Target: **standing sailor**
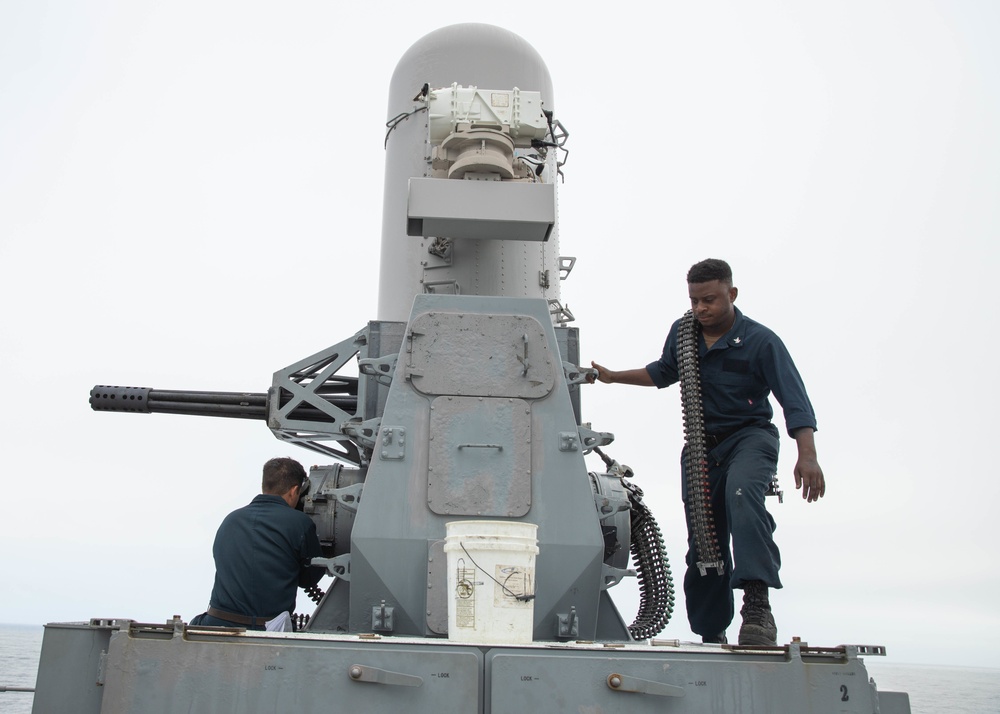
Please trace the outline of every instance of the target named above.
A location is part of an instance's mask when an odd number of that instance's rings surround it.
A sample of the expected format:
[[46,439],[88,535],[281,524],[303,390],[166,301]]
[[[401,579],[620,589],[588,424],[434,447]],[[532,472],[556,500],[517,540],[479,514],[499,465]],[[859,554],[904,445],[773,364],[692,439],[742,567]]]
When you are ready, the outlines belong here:
[[[686,483],[698,475],[690,473],[690,461],[683,459],[682,476],[689,545],[684,586],[690,628],[706,642],[726,643],[726,631],[734,616],[733,588],[744,591],[739,645],[776,646],[777,631],[768,599],[768,588],[780,588],[780,553],[773,539],[775,523],[765,506],[765,495],[777,470],[779,431],[771,422],[773,412],[767,397],[772,391],[783,410],[787,432],[796,442],[799,457],[794,469],[795,483],[808,503],[820,499],[825,493],[825,479],[817,460],[814,436],[817,422],[803,383],[785,346],[771,330],[745,316],[734,305],[739,290],[733,286],[731,268],[724,260],[708,259],[691,266],[687,278],[697,348],[711,506],[721,561],[705,569],[704,554],[699,552],[697,528],[692,528],[692,504]],[[682,379],[678,356],[682,318],[671,326],[660,358],[643,368],[615,372],[593,362],[598,381],[664,388]]]

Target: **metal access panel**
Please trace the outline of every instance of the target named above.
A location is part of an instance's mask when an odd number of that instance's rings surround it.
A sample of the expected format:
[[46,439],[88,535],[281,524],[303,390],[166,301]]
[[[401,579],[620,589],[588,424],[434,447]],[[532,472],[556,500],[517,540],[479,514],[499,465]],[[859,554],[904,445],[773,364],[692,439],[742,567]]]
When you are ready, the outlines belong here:
[[481,181],[414,177],[409,179],[407,214],[407,235],[414,236],[495,240],[548,241],[555,223],[556,212],[555,189],[554,184],[499,181]]
[[433,512],[443,515],[519,517],[528,513],[531,500],[531,419],[529,403],[521,399],[502,398],[442,396],[434,399],[431,405],[428,476],[428,505]]
[[550,349],[545,329],[534,317],[524,315],[482,314],[455,312],[426,312],[414,318],[410,327],[410,341],[406,376],[417,391],[427,395],[450,395],[539,399],[551,392],[555,383],[555,367],[562,364],[557,348]]
[[146,633],[134,627],[113,636],[107,657],[102,714],[174,714],[200,712],[219,714],[273,714],[277,712],[396,712],[436,714],[478,712],[482,706],[482,655],[479,649],[392,644],[377,640],[366,642],[353,638],[316,635],[225,635],[188,628],[182,633]]
[[878,711],[878,694],[859,661],[845,659],[808,662],[779,653],[719,653],[607,651],[540,652],[536,650],[494,650],[487,654],[486,679],[490,714],[523,714],[528,711],[538,711],[542,701],[546,712],[627,712],[637,714],[743,712],[747,714],[774,714],[780,712],[837,712],[841,714],[871,714]]

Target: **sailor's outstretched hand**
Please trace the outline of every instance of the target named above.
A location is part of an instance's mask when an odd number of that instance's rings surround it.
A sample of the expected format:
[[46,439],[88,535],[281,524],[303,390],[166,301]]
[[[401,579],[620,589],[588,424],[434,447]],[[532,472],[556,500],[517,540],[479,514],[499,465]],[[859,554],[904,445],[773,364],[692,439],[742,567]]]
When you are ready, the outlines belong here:
[[610,376],[610,370],[592,361],[591,364],[596,373],[591,373],[587,375],[588,382],[593,383],[596,381],[600,381],[603,383],[612,383]]

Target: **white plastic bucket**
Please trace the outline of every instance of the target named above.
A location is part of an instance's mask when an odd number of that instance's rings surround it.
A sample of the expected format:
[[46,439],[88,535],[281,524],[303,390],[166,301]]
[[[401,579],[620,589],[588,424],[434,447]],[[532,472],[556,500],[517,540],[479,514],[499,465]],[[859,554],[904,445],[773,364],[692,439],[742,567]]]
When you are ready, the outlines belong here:
[[538,552],[536,533],[537,525],[525,522],[469,520],[447,523],[444,550],[447,556],[448,578],[448,640],[481,643],[528,643],[532,642],[535,583],[535,557]]

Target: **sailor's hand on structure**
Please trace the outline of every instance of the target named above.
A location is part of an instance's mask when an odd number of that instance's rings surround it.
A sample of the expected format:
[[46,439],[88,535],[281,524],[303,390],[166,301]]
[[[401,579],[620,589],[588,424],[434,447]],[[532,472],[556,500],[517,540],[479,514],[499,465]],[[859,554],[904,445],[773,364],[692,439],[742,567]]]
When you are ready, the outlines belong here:
[[[596,371],[596,380],[600,381],[603,383],[613,383],[611,376],[611,371],[604,367],[592,361],[591,364]],[[595,379],[595,375],[591,374],[587,376],[590,383],[594,383]]]

